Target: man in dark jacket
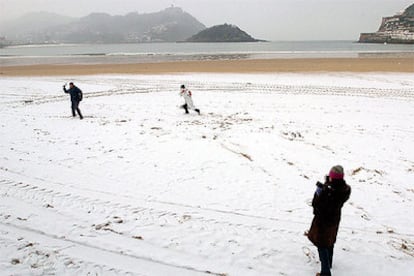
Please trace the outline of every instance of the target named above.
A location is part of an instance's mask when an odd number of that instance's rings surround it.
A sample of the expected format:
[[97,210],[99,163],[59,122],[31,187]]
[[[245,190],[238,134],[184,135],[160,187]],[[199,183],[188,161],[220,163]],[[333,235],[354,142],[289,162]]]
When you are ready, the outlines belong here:
[[69,93],[70,95],[71,101],[71,105],[72,113],[73,117],[75,117],[77,112],[81,120],[83,117],[79,108],[79,104],[81,100],[82,102],[83,96],[83,94],[81,90],[72,83],[74,82],[70,82],[69,84],[69,88],[67,91],[66,86],[67,85],[63,85],[63,89],[65,93]]
[[330,276],[331,274],[330,269],[332,268],[333,252],[334,244],[336,240],[339,225],[341,217],[341,209],[343,205],[350,197],[351,189],[344,180],[344,172],[343,167],[338,165],[333,167],[326,178],[325,184],[318,182],[316,191],[312,202],[314,217],[308,235],[309,240],[318,248],[319,257],[321,264],[321,272],[316,274],[322,276]]

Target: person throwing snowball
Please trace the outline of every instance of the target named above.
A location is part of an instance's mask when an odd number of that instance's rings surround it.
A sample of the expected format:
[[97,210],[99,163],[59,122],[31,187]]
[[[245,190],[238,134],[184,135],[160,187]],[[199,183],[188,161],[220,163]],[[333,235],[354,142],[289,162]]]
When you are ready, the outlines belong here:
[[189,109],[196,111],[200,116],[200,110],[196,108],[195,107],[193,103],[192,96],[192,94],[190,90],[186,89],[185,85],[181,85],[181,90],[179,94],[180,96],[184,97],[185,103],[180,107],[184,109],[186,114],[190,113],[189,112]]
[[66,85],[67,84],[63,85],[63,91],[66,93],[70,94],[71,102],[71,104],[72,116],[75,117],[77,112],[81,120],[83,119],[83,117],[79,108],[79,103],[82,101],[83,95],[82,91],[76,86],[75,86],[73,82],[70,82],[69,85],[69,89],[66,89]]

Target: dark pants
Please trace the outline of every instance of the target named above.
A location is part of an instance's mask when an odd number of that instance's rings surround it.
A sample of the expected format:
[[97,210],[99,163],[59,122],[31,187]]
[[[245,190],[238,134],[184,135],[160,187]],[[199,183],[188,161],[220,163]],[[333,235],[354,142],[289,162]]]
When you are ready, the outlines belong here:
[[[189,112],[188,109],[188,105],[186,104],[185,104],[180,107],[184,109],[186,114],[190,113]],[[194,109],[194,111],[195,111],[199,114],[200,114],[200,110],[198,109]]]
[[79,102],[77,101],[72,101],[72,103],[71,108],[73,117],[77,116],[76,115],[76,111],[77,112],[81,120],[82,118],[83,120],[83,117],[79,108]]
[[331,276],[330,268],[331,269],[332,268],[333,254],[333,246],[329,247],[318,247],[319,258],[321,263],[321,270],[320,275],[323,276]]
[[186,104],[182,105],[181,108],[183,108],[185,111],[185,113],[189,113],[188,109],[188,105]]

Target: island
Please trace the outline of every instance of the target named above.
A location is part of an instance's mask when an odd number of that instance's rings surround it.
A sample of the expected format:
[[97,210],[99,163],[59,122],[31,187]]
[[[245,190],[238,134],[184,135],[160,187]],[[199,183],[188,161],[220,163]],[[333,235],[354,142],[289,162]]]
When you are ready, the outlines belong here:
[[234,25],[230,24],[221,24],[223,25],[218,25],[205,29],[185,40],[185,42],[258,42],[264,40],[259,40],[254,38],[238,27]]

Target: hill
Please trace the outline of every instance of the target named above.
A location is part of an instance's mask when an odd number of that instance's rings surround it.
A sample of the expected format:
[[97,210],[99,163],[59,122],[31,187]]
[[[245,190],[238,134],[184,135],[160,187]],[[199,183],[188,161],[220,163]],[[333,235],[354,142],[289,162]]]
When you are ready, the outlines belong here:
[[[0,29],[0,35],[4,35],[10,40],[20,43],[107,43],[146,42],[173,42],[183,40],[206,27],[192,16],[176,6],[158,12],[145,14],[131,13],[121,16],[120,15],[114,16],[104,13],[93,13],[87,16],[80,18],[66,18],[62,16],[56,15],[52,17],[43,17],[37,14],[30,14],[18,20],[11,22],[4,27]],[[29,26],[37,26],[35,29]]]
[[222,24],[224,25],[219,25],[211,27],[201,31],[195,35],[187,39],[186,38],[186,42],[257,42],[260,40],[255,39],[248,34],[244,31],[234,25],[226,24]]
[[410,44],[414,44],[414,4],[412,4],[400,14],[394,16],[388,17],[384,17],[378,31],[373,33],[361,33],[360,36],[359,42],[366,43],[391,43]]
[[47,40],[47,30],[55,28],[55,27],[68,24],[76,20],[76,18],[69,17],[60,15],[55,13],[45,12],[36,12],[27,14],[15,20],[0,23],[0,36],[4,36],[8,41],[23,41],[30,42],[34,40],[38,43],[38,37],[42,37],[42,41]]

